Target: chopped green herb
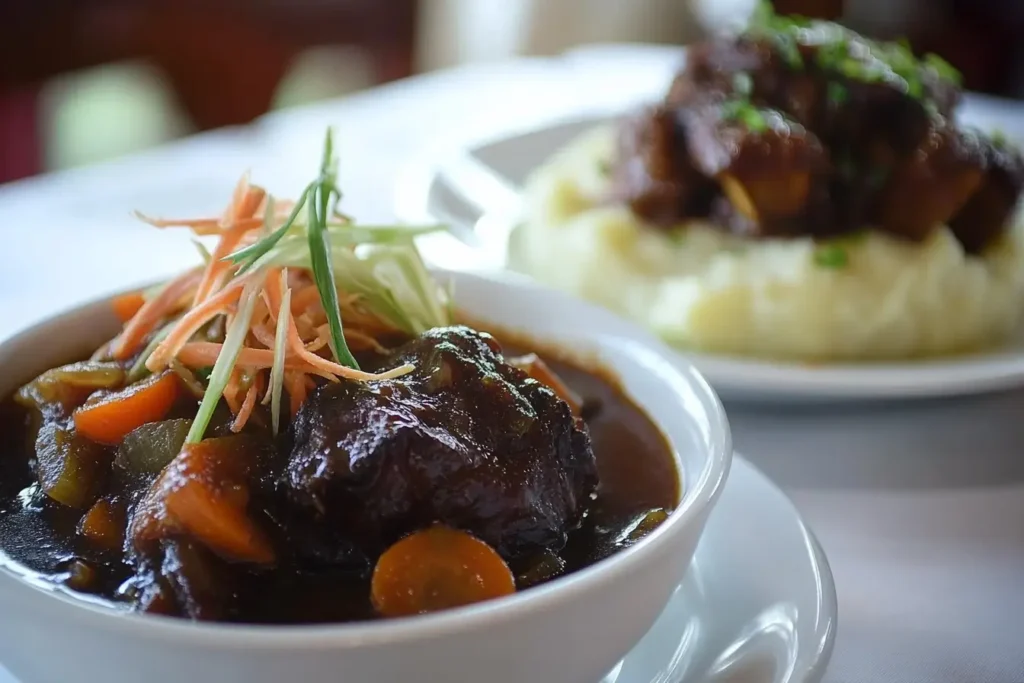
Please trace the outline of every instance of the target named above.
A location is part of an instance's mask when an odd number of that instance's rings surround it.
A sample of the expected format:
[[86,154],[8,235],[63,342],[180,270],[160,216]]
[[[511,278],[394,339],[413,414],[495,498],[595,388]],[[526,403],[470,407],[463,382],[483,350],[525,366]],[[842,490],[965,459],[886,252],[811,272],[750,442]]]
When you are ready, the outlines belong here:
[[847,250],[841,244],[829,244],[820,246],[815,252],[814,260],[817,265],[826,268],[838,269],[846,266],[849,261],[849,256]]
[[804,68],[802,46],[813,48],[814,62],[819,67],[857,81],[872,83],[882,82],[904,89],[908,95],[926,101],[925,70],[931,70],[941,78],[957,85],[962,85],[962,75],[946,61],[934,54],[926,54],[921,60],[916,57],[906,38],[893,42],[880,42],[865,38],[836,24],[797,16],[789,17],[777,15],[769,2],[763,1],[758,4],[747,30],[747,34],[771,40],[778,56],[792,68]]
[[921,99],[924,94],[924,87],[922,82],[916,79],[907,80],[907,94],[916,99]]
[[610,161],[603,159],[598,162],[598,173],[603,176],[609,176],[612,171],[612,165]]
[[795,38],[791,36],[783,34],[778,34],[775,38],[776,47],[787,65],[796,70],[804,69],[804,62]]
[[751,16],[750,25],[751,28],[767,28],[773,25],[777,18],[774,8],[770,0],[759,0]]
[[827,90],[827,94],[829,102],[834,105],[841,105],[849,99],[849,89],[844,85],[834,81],[828,83]]
[[1005,132],[1001,129],[998,128],[991,131],[990,138],[993,145],[998,148],[1005,148],[1008,144],[1008,140]]
[[195,369],[193,372],[196,378],[205,384],[208,384],[211,374],[213,370],[213,366],[208,366]]
[[767,130],[768,124],[763,113],[759,109],[749,102],[744,100],[731,100],[722,105],[722,115],[724,119],[742,123],[746,128],[752,132],[759,133]]

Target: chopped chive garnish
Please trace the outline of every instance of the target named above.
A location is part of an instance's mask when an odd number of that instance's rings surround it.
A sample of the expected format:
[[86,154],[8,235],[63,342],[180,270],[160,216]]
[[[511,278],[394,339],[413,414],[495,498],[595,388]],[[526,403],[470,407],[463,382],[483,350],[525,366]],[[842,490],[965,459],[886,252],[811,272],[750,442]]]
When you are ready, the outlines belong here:
[[828,244],[820,247],[815,251],[814,260],[817,265],[826,268],[838,269],[846,266],[849,261],[849,256],[847,251],[842,245],[836,244]]
[[767,130],[768,124],[763,113],[756,107],[749,102],[744,100],[732,100],[722,105],[722,116],[727,120],[736,121],[742,123],[746,128],[752,132],[759,133]]
[[834,82],[829,82],[827,88],[827,94],[829,102],[834,105],[840,105],[846,102],[849,98],[849,92],[846,86],[840,83]]

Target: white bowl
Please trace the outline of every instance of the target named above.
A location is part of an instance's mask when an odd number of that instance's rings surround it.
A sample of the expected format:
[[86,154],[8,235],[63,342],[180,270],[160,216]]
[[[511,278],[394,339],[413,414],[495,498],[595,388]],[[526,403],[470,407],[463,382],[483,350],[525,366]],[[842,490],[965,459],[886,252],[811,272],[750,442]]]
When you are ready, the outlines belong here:
[[[517,278],[440,272],[454,281],[457,307],[477,319],[528,333],[532,338],[592,354],[620,378],[627,394],[660,426],[670,442],[683,482],[684,495],[678,507],[657,530],[635,545],[584,570],[506,598],[436,614],[380,622],[306,626],[265,626],[190,623],[184,620],[118,612],[28,581],[13,570],[0,568],[0,662],[25,683],[115,683],[205,681],[259,683],[380,683],[399,681],[518,683],[593,683],[611,669],[650,628],[686,572],[707,519],[727,475],[732,455],[730,434],[722,407],[712,390],[695,370],[672,363],[667,349],[650,335],[598,308]],[[59,315],[0,344],[0,391],[6,394],[47,366],[96,347],[115,333],[118,325],[105,300]]]

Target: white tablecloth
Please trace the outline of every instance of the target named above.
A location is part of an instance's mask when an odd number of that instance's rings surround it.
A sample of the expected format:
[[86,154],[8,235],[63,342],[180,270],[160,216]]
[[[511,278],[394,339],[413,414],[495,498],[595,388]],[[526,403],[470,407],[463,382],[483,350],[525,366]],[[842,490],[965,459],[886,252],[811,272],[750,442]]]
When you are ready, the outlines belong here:
[[[791,494],[821,539],[833,566],[840,602],[839,635],[827,683],[1024,683],[1024,391],[975,399],[861,408],[763,408],[729,405],[737,446]],[[185,236],[153,231],[130,219],[128,210],[136,207],[157,215],[218,209],[240,169],[251,168],[256,179],[278,193],[295,191],[314,169],[325,124],[338,126],[347,210],[368,221],[391,218],[391,185],[405,158],[469,132],[496,132],[571,113],[618,106],[660,92],[676,58],[663,49],[611,46],[577,52],[556,60],[538,59],[470,67],[421,77],[339,101],[270,116],[249,129],[214,132],[118,162],[0,187],[0,337],[52,311],[129,284],[170,273],[195,258]],[[979,98],[971,103],[975,119],[999,124],[1013,136],[1024,130],[1024,106]]]

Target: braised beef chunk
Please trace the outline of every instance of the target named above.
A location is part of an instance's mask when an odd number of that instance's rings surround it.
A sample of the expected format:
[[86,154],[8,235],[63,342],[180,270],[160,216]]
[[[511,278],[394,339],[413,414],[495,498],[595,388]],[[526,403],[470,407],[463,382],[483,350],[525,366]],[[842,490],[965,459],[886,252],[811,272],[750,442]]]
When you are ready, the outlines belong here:
[[291,451],[281,479],[282,488],[295,504],[311,512],[324,525],[342,524],[359,542],[373,548],[436,521],[469,531],[508,557],[543,548],[560,549],[568,532],[578,526],[585,504],[597,485],[596,464],[586,430],[553,391],[504,361],[493,338],[465,327],[435,328],[398,350],[387,364],[414,363],[415,371],[395,380],[367,383],[343,382],[322,386],[306,401],[293,422]]
[[953,126],[943,123],[931,128],[917,149],[896,167],[881,194],[880,224],[888,233],[913,240],[925,239],[934,226],[947,223],[963,206],[975,192],[982,180],[985,160],[982,146],[977,136],[959,131]]
[[[938,226],[954,222],[953,231],[968,253],[981,250],[1004,230],[1024,184],[1017,170],[1024,167],[1020,154],[1002,147],[996,154],[989,140],[957,129],[951,119],[960,99],[957,73],[936,57],[917,58],[903,44],[874,42],[833,23],[772,16],[760,18],[741,36],[715,39],[689,49],[685,68],[677,75],[661,105],[623,123],[622,139],[644,143],[620,145],[612,195],[627,198],[636,215],[655,225],[672,227],[688,219],[706,218],[727,231],[757,237],[838,235],[869,226],[902,238],[921,240]],[[714,183],[702,190],[703,204],[685,201],[702,180]]]
[[820,217],[815,214],[827,185],[828,158],[817,138],[799,124],[775,111],[746,106],[735,108],[726,103],[705,105],[686,110],[687,152],[694,166],[707,176],[717,179],[728,202],[739,216],[746,219],[747,227],[739,231],[764,236],[797,234],[806,230],[804,223]]
[[[494,337],[455,326],[396,342],[396,352],[358,351],[359,363],[369,372],[411,362],[415,371],[391,381],[318,383],[281,435],[251,420],[238,434],[226,426],[193,443],[186,438],[197,401],[189,394],[164,420],[142,425],[83,466],[89,443],[76,444],[68,412],[88,397],[77,390],[85,382],[107,381],[106,369],[76,363],[44,374],[19,401],[0,402],[0,425],[8,436],[6,454],[0,462],[0,566],[128,610],[197,620],[260,623],[321,623],[376,619],[386,615],[372,589],[382,560],[396,545],[441,522],[473,534],[474,558],[481,540],[497,551],[517,591],[590,566],[632,542],[637,518],[678,504],[679,481],[669,445],[660,430],[603,371],[560,360],[556,349],[538,350],[532,341],[507,337],[508,358]],[[458,546],[421,547],[421,561],[401,560],[407,566],[423,565],[423,575],[408,575],[409,589],[431,589],[434,564],[442,570],[461,559]],[[219,426],[233,421],[227,415],[213,417]]]
[[676,113],[666,107],[657,107],[625,120],[620,129],[619,142],[619,157],[624,161],[616,166],[614,176],[614,192],[618,198],[626,202],[636,214],[655,224],[671,224],[677,221],[680,214],[700,213],[708,204],[716,191],[714,183],[695,169],[685,151],[685,134],[682,123]]
[[979,187],[950,223],[951,229],[968,252],[978,252],[1000,235],[1015,210],[1024,182],[1024,160],[1017,151],[1010,148],[1001,140],[982,140],[986,168]]
[[812,126],[821,107],[825,85],[815,74],[793,64],[792,59],[805,60],[799,50],[789,55],[779,49],[779,45],[770,39],[744,35],[736,38],[720,38],[695,46],[688,51],[686,67],[673,81],[665,100],[669,106],[684,107],[716,100],[733,99],[748,99],[785,112],[796,121],[806,126]]

